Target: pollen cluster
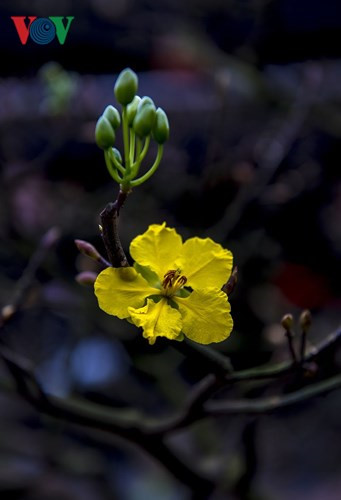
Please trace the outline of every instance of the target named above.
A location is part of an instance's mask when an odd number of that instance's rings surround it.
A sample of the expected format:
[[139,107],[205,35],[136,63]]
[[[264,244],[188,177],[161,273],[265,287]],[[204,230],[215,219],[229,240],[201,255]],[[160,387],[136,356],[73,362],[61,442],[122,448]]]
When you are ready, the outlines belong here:
[[187,280],[187,278],[183,275],[181,275],[181,270],[179,269],[175,269],[177,270],[170,270],[165,273],[164,278],[162,284],[163,290],[164,288],[165,295],[169,296],[173,295],[181,288],[186,284]]

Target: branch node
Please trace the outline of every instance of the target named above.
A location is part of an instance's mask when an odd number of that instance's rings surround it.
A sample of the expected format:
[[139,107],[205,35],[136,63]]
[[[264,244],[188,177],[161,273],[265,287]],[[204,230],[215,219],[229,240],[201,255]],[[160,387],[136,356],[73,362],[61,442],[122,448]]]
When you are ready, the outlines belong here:
[[119,213],[129,193],[121,189],[115,202],[108,203],[100,215],[101,219],[102,235],[103,240],[108,256],[110,262],[113,267],[128,267],[129,264],[125,254],[119,237],[118,228]]

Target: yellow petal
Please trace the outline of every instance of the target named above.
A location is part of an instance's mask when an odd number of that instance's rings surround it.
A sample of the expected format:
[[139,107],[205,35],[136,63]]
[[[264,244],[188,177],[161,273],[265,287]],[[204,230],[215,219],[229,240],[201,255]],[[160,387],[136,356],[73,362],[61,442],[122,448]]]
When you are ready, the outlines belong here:
[[143,337],[148,339],[150,344],[154,344],[157,337],[160,336],[173,340],[179,336],[182,324],[181,315],[178,310],[169,306],[166,299],[162,298],[159,302],[155,303],[152,299],[147,299],[147,304],[143,308],[137,309],[130,307],[129,312],[132,322],[137,326],[143,328]]
[[225,340],[231,333],[233,326],[233,321],[230,312],[230,306],[225,293],[216,288],[210,288],[203,290],[194,290],[188,298],[172,297],[179,307],[183,322],[182,330],[185,335],[190,339],[201,344],[208,344]]
[[214,287],[221,288],[229,278],[231,274],[233,262],[232,253],[224,248],[219,244],[208,238],[204,239],[196,237],[186,240],[182,247],[181,256],[176,262],[177,266],[181,269],[181,274],[187,277],[187,285],[193,287],[194,289],[199,288]]
[[130,245],[130,254],[136,262],[142,266],[148,266],[152,271],[156,272],[161,280],[167,271],[174,268],[174,263],[180,252],[182,245],[182,237],[176,233],[175,229],[168,228],[164,222],[162,225],[155,224],[151,225],[145,233],[134,238]]
[[122,319],[129,317],[128,306],[139,307],[144,305],[145,298],[153,294],[157,293],[157,290],[149,285],[146,280],[139,275],[133,267],[121,268],[116,268],[108,267],[98,275],[95,284],[95,293],[98,299],[99,307],[107,313],[118,317]]

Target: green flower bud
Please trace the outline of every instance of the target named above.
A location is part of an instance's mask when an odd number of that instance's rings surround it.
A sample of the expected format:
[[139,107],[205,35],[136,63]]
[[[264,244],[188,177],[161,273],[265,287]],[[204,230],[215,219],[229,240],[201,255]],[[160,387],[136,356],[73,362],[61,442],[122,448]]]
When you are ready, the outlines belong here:
[[114,130],[112,126],[106,117],[102,116],[98,120],[96,125],[95,134],[95,139],[98,146],[102,149],[107,149],[113,146],[115,142],[115,134]]
[[103,113],[103,115],[111,124],[115,131],[120,125],[121,121],[120,115],[118,111],[114,106],[110,105],[108,105],[105,109]]
[[155,105],[148,102],[143,102],[143,98],[138,107],[136,115],[133,122],[133,128],[136,134],[141,138],[148,136],[151,132],[155,122],[156,116],[156,112]]
[[113,148],[113,153],[115,157],[119,162],[120,163],[122,164],[122,158],[121,154],[119,150],[115,148]]
[[137,91],[138,85],[138,79],[136,74],[129,67],[121,72],[117,79],[114,89],[114,93],[118,102],[122,105],[126,105],[130,103],[133,99]]
[[158,144],[162,144],[169,139],[169,124],[168,119],[166,114],[162,108],[158,108],[156,112],[156,117],[152,132],[155,140]]
[[150,97],[146,96],[145,96],[141,99],[140,103],[140,107],[142,107],[147,104],[149,104],[155,106],[154,102]]
[[129,127],[131,127],[137,111],[137,109],[140,103],[141,99],[140,97],[136,95],[133,100],[127,107],[127,119]]

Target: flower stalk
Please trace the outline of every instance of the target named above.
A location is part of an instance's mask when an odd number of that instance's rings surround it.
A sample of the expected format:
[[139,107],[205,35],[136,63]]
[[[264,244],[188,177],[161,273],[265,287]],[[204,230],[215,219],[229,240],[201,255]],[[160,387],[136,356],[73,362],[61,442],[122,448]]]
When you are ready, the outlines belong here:
[[[111,105],[107,106],[97,122],[95,135],[97,144],[104,152],[105,163],[108,171],[113,180],[119,184],[122,192],[129,193],[133,187],[139,186],[149,179],[156,171],[161,161],[163,154],[163,145],[169,138],[169,125],[166,113],[160,108],[156,109],[153,100],[149,97],[140,98],[136,94],[138,87],[138,77],[131,69],[126,69],[120,73],[115,85],[114,92],[117,100],[122,108],[121,116],[118,110]],[[152,137],[158,146],[156,159],[141,177],[137,178],[141,166],[147,155],[151,142]],[[122,126],[124,158],[123,162],[119,151],[113,148],[116,140],[117,129]]]
[[296,353],[294,346],[294,337],[292,329],[293,323],[293,316],[290,314],[285,314],[282,319],[281,322],[282,325],[285,330],[285,333],[288,343],[289,350],[293,363],[297,365],[298,361]]
[[311,326],[312,321],[312,317],[310,311],[308,310],[304,310],[301,314],[299,320],[300,325],[302,333],[301,334],[300,355],[301,363],[304,359],[304,358],[306,347],[307,334]]

